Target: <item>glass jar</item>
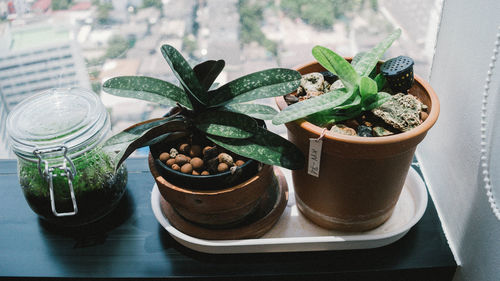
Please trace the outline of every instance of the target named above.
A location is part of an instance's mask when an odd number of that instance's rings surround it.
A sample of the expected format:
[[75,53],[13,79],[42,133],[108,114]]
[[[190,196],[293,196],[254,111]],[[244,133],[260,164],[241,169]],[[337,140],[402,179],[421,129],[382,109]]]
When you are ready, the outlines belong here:
[[110,133],[110,121],[108,113],[96,94],[82,89],[72,88],[70,89],[51,89],[31,97],[18,104],[9,114],[7,121],[7,130],[10,137],[11,146],[18,159],[18,175],[25,198],[33,211],[43,218],[55,224],[73,226],[89,223],[97,220],[107,214],[118,204],[124,193],[127,180],[127,172],[124,164],[115,170],[114,154],[103,149],[102,144]]

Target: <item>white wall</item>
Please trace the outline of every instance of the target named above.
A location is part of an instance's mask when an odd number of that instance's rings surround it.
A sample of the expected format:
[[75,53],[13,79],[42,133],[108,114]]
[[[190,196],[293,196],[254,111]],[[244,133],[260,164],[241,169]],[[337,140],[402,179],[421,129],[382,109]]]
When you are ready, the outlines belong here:
[[[441,114],[437,123],[419,147],[417,152],[433,198],[436,203],[447,237],[460,265],[454,280],[488,281],[493,280],[500,280],[500,224],[491,211],[484,191],[479,161],[480,151],[480,116],[483,87],[493,49],[497,27],[500,23],[500,1],[494,0],[445,0],[441,25],[438,35],[435,57],[431,74],[430,83],[441,100]],[[497,60],[490,95],[499,95],[500,64]],[[498,99],[495,104],[488,106],[489,110],[500,106]],[[493,143],[500,146],[500,138]],[[496,181],[496,186],[500,185],[500,181]]]

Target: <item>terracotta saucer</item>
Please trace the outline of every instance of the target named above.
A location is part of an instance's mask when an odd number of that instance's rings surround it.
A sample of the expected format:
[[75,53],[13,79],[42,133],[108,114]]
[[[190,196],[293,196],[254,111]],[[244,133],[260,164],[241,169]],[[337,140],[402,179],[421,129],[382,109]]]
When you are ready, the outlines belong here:
[[288,186],[285,178],[280,169],[274,167],[275,179],[269,187],[254,211],[239,224],[229,228],[217,229],[207,228],[186,220],[175,211],[167,201],[160,196],[161,209],[163,214],[174,227],[185,234],[202,239],[215,240],[223,240],[246,239],[257,238],[263,235],[272,228],[274,224],[278,221],[286,207],[288,200]]

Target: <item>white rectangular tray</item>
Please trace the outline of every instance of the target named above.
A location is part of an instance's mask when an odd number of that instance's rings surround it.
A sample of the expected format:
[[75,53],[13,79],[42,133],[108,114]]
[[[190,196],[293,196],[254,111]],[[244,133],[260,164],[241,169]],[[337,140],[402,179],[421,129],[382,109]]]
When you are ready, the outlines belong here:
[[280,219],[272,229],[262,237],[257,239],[227,240],[208,240],[196,238],[185,234],[173,227],[163,215],[160,204],[160,194],[156,185],[153,188],[151,196],[152,209],[157,220],[170,234],[173,238],[181,244],[196,251],[218,254],[237,253],[289,252],[358,249],[374,248],[384,246],[396,241],[405,235],[420,219],[423,215],[427,206],[427,192],[424,182],[412,167],[409,172],[403,189],[392,216],[384,224],[370,231],[356,233],[327,230],[315,225],[302,215],[295,205],[295,199],[290,170],[282,170],[288,183],[290,196],[287,206]]

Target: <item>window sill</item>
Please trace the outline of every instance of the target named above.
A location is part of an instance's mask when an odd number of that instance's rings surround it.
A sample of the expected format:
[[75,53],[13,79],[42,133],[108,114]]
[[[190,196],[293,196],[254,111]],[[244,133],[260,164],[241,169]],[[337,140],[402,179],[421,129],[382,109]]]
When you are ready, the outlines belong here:
[[127,160],[129,172],[128,192],[118,208],[110,215],[94,225],[77,230],[55,229],[37,218],[25,201],[18,183],[15,160],[0,160],[0,241],[0,259],[2,266],[0,277],[45,277],[102,278],[117,279],[131,277],[138,279],[147,279],[161,277],[179,277],[250,280],[292,280],[296,278],[301,280],[320,279],[331,280],[335,278],[354,280],[452,280],[457,265],[449,248],[431,198],[423,218],[401,239],[390,245],[375,249],[359,250],[288,253],[216,255],[199,253],[181,246],[156,221],[150,206],[150,194],[154,181],[149,172],[145,158]]

